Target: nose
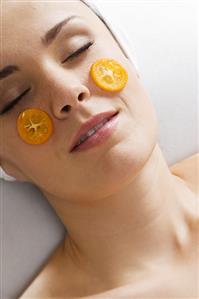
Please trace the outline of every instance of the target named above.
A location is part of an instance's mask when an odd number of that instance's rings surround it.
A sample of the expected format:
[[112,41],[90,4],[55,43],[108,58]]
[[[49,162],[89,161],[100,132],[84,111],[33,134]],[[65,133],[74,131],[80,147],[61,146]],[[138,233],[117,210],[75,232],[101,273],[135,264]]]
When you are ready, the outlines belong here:
[[81,76],[76,75],[72,74],[68,74],[67,71],[61,72],[63,71],[57,71],[59,72],[54,71],[53,74],[45,78],[46,82],[45,87],[42,83],[42,89],[44,90],[43,95],[45,98],[48,97],[48,105],[50,106],[50,110],[54,117],[58,119],[63,119],[67,117],[72,109],[76,109],[81,104],[78,102],[81,102],[89,98],[90,98],[90,92],[88,88],[81,82]]
[[53,92],[54,96],[52,96],[51,105],[51,112],[54,116],[55,118],[60,119],[64,119],[69,114],[72,109],[74,109],[78,108],[79,104],[79,102],[81,102],[89,98],[90,98],[90,93],[88,88],[84,85],[80,83],[78,84],[69,84],[67,83],[60,87],[56,85],[56,92]]

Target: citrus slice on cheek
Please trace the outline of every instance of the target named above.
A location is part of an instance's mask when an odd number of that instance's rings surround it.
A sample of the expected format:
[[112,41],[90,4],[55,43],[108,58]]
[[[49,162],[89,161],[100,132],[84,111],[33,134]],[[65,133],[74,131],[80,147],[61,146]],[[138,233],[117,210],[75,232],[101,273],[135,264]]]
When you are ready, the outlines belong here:
[[47,113],[42,110],[35,108],[31,108],[33,109],[28,109],[20,113],[17,119],[17,129],[19,134],[23,141],[24,141],[29,144],[41,144],[45,142],[49,139],[52,134],[53,128],[53,124],[51,118]]
[[116,61],[117,60],[106,58],[102,58],[104,59],[100,59],[93,63],[90,70],[90,74],[92,78],[96,84],[98,86],[104,90],[109,91],[119,91],[123,89],[125,87],[128,80],[128,74],[121,64]]

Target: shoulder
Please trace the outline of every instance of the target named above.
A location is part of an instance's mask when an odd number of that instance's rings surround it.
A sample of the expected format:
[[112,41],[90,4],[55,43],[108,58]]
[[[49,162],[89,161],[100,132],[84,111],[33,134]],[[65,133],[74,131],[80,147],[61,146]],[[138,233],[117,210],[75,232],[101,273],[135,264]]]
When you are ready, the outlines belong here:
[[59,274],[57,270],[60,266],[60,257],[62,253],[63,243],[63,241],[54,251],[48,259],[44,266],[42,268],[39,273],[37,273],[35,277],[23,292],[17,299],[31,299],[51,298],[55,295],[57,287],[57,283]]
[[199,195],[199,177],[198,173],[199,169],[199,153],[196,153],[174,164],[169,167],[171,171],[174,175],[178,176],[184,180],[192,191],[198,195]]
[[45,298],[47,294],[44,294],[42,284],[43,284],[42,281],[45,283],[44,271],[43,269],[32,281],[19,297],[16,299],[29,299],[33,298],[38,299],[43,297]]
[[17,299],[33,299],[46,298],[46,294],[43,293],[41,286],[41,274],[39,274],[25,290]]
[[46,265],[45,266],[36,276],[26,288],[21,295],[17,299],[31,299],[47,298],[50,296],[50,292],[49,287],[47,287],[48,282],[49,278],[49,272],[47,275],[48,269],[47,269],[49,265],[50,264]]

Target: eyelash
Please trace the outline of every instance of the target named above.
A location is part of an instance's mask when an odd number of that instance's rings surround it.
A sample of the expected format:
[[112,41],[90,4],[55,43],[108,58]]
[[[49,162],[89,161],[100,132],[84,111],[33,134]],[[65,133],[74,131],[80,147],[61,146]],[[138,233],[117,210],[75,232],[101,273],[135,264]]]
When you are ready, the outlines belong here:
[[62,63],[65,63],[67,60],[75,58],[81,54],[83,52],[89,49],[90,47],[91,46],[92,46],[94,42],[88,42],[88,43],[84,45],[76,51],[67,57]]
[[26,92],[27,94],[31,88],[26,89],[21,95],[20,95],[12,101],[6,105],[6,106],[2,111],[0,115],[7,113],[9,113],[14,106],[17,105],[17,104],[24,95],[25,97]]
[[[28,88],[20,95],[12,101],[5,107],[1,113],[1,115],[5,113],[9,113],[14,106],[20,101],[23,96],[29,92],[31,88]],[[64,63],[69,60],[71,59],[72,60],[77,57],[84,52],[90,48],[90,46],[92,46],[94,42],[89,42],[83,46],[73,53],[66,58],[62,63]]]

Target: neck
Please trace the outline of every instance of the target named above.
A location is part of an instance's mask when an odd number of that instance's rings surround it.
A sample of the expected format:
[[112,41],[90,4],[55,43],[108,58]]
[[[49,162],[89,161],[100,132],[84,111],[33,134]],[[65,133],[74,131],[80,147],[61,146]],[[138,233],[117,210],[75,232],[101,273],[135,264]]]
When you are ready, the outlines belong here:
[[166,262],[175,253],[176,245],[180,239],[180,232],[185,225],[180,204],[181,192],[183,184],[178,177],[172,175],[158,146],[156,146],[151,156],[137,175],[128,185],[122,188],[119,192],[101,200],[87,202],[84,204],[74,204],[63,201],[47,196],[66,228],[68,232],[65,242],[65,250],[79,263],[79,267],[107,281],[127,281],[129,276],[130,272],[148,267],[153,267],[155,258]]

